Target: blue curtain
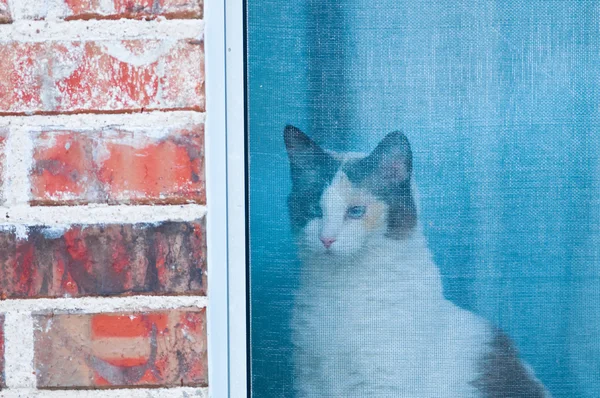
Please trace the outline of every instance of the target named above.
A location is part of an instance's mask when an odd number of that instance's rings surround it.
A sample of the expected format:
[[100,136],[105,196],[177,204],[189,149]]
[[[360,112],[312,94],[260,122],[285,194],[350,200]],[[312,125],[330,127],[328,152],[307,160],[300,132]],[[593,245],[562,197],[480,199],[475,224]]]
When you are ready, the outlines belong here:
[[415,175],[420,194],[421,216],[434,257],[442,272],[447,298],[501,326],[514,338],[521,352],[555,397],[600,397],[600,138],[598,113],[600,109],[600,2],[578,0],[381,0],[376,2],[364,0],[287,2],[274,0],[249,1],[249,108],[252,359],[254,391],[256,397],[291,397],[289,311],[299,269],[287,221],[286,196],[290,188],[287,160],[281,136],[286,122],[299,126],[329,149],[369,151],[388,131],[402,129],[410,139],[415,153]]

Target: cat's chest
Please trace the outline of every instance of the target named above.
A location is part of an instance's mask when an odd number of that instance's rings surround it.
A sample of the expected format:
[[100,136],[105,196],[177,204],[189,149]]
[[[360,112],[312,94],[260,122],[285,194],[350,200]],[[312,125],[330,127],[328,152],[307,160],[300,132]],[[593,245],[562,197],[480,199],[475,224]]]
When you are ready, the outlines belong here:
[[[297,345],[304,347],[325,366],[341,370],[346,369],[350,375],[357,369],[362,369],[382,379],[373,383],[374,387],[414,388],[431,392],[429,396],[444,397],[443,392],[435,390],[440,385],[454,385],[453,396],[470,396],[473,389],[469,382],[475,378],[477,362],[481,357],[481,343],[486,337],[486,326],[470,313],[460,309],[442,297],[440,285],[430,278],[425,270],[419,275],[400,271],[386,264],[380,257],[378,267],[372,267],[373,263],[358,262],[334,269],[307,268],[297,294],[294,321],[294,338]],[[473,371],[458,375],[446,375],[445,369],[449,369],[458,364],[464,369]],[[431,386],[422,384],[424,380],[432,380]],[[387,396],[382,389],[382,396]]]
[[428,261],[423,261],[423,253],[418,251],[401,255],[390,253],[381,250],[372,254],[341,259],[329,258],[325,256],[307,262],[303,268],[299,292],[306,300],[305,304],[319,305],[326,302],[330,308],[337,307],[336,311],[345,306],[353,308],[367,307],[376,312],[385,311],[397,312],[411,307],[411,302],[423,301],[422,305],[443,306],[443,295],[437,269]]
[[430,334],[432,330],[442,327],[454,307],[435,291],[428,291],[428,287],[416,286],[391,272],[363,270],[355,272],[348,270],[336,273],[331,272],[326,275],[309,274],[305,276],[296,296],[296,310],[312,330],[319,330],[325,335],[330,335],[334,339],[338,335],[348,338],[347,333],[360,337],[363,341],[372,340],[375,345],[393,341],[401,334],[406,333],[405,339],[421,339],[415,332]]
[[357,353],[368,352],[374,355],[388,354],[391,346],[398,357],[418,358],[425,351],[431,349],[440,341],[439,336],[447,333],[446,329],[455,307],[443,298],[436,283],[428,283],[425,274],[416,279],[388,259],[378,258],[376,264],[369,258],[338,264],[327,264],[325,259],[317,264],[310,264],[305,270],[300,288],[296,296],[296,326],[303,325],[307,336],[323,340],[322,344],[336,346],[336,350],[352,350]]

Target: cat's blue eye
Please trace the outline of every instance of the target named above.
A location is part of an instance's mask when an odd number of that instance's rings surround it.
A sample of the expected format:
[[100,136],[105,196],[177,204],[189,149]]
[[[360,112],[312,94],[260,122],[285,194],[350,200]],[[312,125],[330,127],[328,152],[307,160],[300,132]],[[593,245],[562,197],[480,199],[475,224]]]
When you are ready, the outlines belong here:
[[352,206],[347,209],[346,213],[346,217],[352,219],[360,219],[365,215],[366,211],[366,206]]

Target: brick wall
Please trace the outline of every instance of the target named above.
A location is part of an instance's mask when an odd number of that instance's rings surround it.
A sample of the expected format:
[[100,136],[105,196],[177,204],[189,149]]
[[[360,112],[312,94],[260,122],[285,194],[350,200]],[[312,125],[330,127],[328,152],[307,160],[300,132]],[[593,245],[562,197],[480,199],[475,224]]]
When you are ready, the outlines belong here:
[[0,0],[0,397],[69,396],[161,397],[208,396],[207,327],[206,201],[204,147],[205,122],[203,15],[203,0]]

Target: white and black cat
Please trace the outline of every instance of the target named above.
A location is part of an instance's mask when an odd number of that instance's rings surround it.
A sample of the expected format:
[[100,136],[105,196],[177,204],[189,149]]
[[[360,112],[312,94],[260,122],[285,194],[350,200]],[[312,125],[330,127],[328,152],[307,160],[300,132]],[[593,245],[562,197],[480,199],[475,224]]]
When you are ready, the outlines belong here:
[[292,326],[294,350],[295,391],[297,397],[368,397],[455,398],[477,397],[502,398],[540,398],[550,396],[527,365],[521,361],[510,339],[499,330],[469,311],[460,308],[444,298],[439,271],[433,261],[419,222],[412,178],[412,153],[408,139],[400,132],[391,133],[367,156],[347,154],[341,155],[325,151],[297,128],[288,125],[283,133],[291,165],[293,187],[289,199],[289,211],[303,265],[300,285],[296,295]]

